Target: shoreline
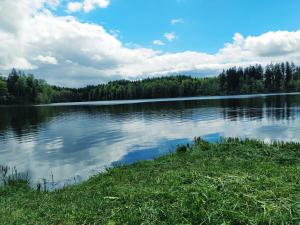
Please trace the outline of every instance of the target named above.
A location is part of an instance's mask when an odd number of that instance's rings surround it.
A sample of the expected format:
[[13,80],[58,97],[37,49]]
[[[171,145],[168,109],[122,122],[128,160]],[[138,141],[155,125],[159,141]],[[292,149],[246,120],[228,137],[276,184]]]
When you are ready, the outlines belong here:
[[197,224],[201,223],[216,224],[227,223],[225,224],[239,223],[243,224],[276,223],[294,224],[300,222],[300,143],[276,142],[267,145],[261,141],[251,140],[226,139],[221,143],[209,143],[198,138],[192,146],[181,146],[177,148],[176,153],[160,157],[154,160],[137,162],[131,165],[112,168],[105,173],[99,174],[80,184],[73,185],[51,192],[36,191],[21,183],[1,188],[0,213],[3,224],[35,223],[66,224],[82,223],[91,224],[142,224]]
[[208,100],[213,100],[240,99],[244,99],[262,97],[274,96],[295,95],[300,95],[300,92],[286,92],[282,93],[278,92],[280,93],[270,93],[248,94],[235,95],[205,96],[197,96],[187,97],[167,98],[163,98],[141,99],[133,99],[121,100],[99,101],[90,101],[76,102],[54,103],[46,104],[34,105],[32,105],[37,107],[48,106],[52,106],[56,107],[63,106],[87,106],[92,105],[90,106],[96,105],[94,106],[100,105],[98,106],[104,105],[102,106],[109,105],[115,105],[134,104],[147,103],[166,102],[187,101]]
[[53,103],[45,104],[10,104],[6,105],[4,104],[0,104],[0,107],[49,107],[72,106],[96,106],[119,105],[134,104],[147,103],[166,102],[187,101],[208,100],[212,100],[241,99],[245,99],[261,97],[277,96],[292,95],[300,95],[300,92],[277,92],[275,93],[267,93],[247,94],[243,94],[221,95],[213,95],[197,96],[183,97],[165,98],[161,98],[139,99],[132,99],[112,100],[92,101],[70,102]]

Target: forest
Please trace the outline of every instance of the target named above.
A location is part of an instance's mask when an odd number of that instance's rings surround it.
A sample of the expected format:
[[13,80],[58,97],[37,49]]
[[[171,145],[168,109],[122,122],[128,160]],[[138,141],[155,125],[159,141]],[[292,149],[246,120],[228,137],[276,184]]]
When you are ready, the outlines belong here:
[[250,66],[243,68],[233,67],[223,71],[220,75],[215,77],[199,78],[184,75],[160,77],[133,81],[125,80],[112,81],[105,84],[101,84],[94,86],[89,86],[82,88],[72,88],[60,87],[49,85],[45,80],[37,79],[31,74],[26,74],[13,68],[8,77],[0,76],[0,104],[29,104],[52,103],[64,102],[87,101],[115,100],[136,99],[165,98],[203,96],[220,95],[249,94],[261,93],[300,92],[300,67],[292,63],[286,62],[282,63],[270,64],[264,67],[261,65]]

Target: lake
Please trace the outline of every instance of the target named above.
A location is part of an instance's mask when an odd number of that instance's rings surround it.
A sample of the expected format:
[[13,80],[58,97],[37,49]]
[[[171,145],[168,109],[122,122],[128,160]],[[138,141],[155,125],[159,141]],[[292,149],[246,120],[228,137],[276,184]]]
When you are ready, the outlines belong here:
[[128,164],[141,160],[153,159],[158,156],[174,151],[177,145],[191,142],[195,136],[200,136],[209,141],[216,141],[223,137],[257,138],[269,142],[273,140],[292,141],[300,142],[300,94],[265,95],[257,95],[169,99],[75,103],[32,106],[0,106],[0,165],[16,166],[19,172],[29,173],[33,183],[38,182],[43,178],[50,181],[53,177],[55,182],[51,185],[56,187],[84,180],[90,176],[111,166],[121,164]]

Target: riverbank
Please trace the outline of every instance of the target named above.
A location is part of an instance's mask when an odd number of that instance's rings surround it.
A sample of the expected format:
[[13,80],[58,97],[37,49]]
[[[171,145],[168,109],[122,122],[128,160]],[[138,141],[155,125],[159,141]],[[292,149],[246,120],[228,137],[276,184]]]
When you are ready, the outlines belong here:
[[0,212],[1,224],[143,224],[270,224],[298,224],[300,220],[300,144],[288,143],[283,144],[279,143],[268,145],[258,141],[251,141],[227,140],[222,143],[208,143],[199,139],[190,147],[184,147],[178,148],[176,153],[153,160],[140,162],[133,165],[110,169],[107,173],[98,175],[81,184],[52,192],[33,191],[24,184],[15,184],[0,189]]

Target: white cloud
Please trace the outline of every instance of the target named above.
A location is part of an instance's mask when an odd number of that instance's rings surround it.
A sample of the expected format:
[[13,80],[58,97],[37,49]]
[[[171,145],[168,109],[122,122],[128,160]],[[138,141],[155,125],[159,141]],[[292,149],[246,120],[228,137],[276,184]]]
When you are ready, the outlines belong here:
[[38,56],[33,58],[34,61],[38,61],[42,63],[55,65],[59,63],[58,62],[56,58],[55,57],[47,56],[38,55]]
[[50,8],[54,9],[60,4],[60,0],[42,0],[39,2],[45,2]]
[[181,24],[185,23],[183,22],[185,21],[181,18],[176,18],[178,19],[172,19],[171,22],[172,25]]
[[82,10],[83,4],[80,2],[69,2],[67,6],[67,11],[70,13],[80,11]]
[[151,76],[182,73],[199,75],[216,75],[224,68],[235,65],[240,66],[259,63],[263,64],[288,60],[300,64],[300,30],[292,32],[284,31],[269,32],[258,36],[244,37],[240,34],[235,34],[232,42],[226,44],[214,54],[208,54],[203,52],[189,51],[174,53],[168,53],[138,46],[124,44],[114,35],[99,25],[81,22],[73,16],[57,16],[52,12],[48,10],[49,5],[46,0],[21,0],[17,1],[3,0],[0,3],[0,72],[5,74],[13,67],[26,70],[31,72],[53,84],[71,86],[82,86],[88,84],[93,84],[123,78],[134,79]]
[[85,0],[81,2],[69,2],[67,6],[67,12],[69,12],[70,13],[79,11],[84,10],[84,12],[89,12],[93,10],[97,7],[102,8],[106,8],[109,6],[110,2],[110,0]]
[[154,45],[163,46],[166,44],[162,41],[160,40],[154,40],[153,43]]
[[164,36],[169,42],[172,42],[176,37],[175,33],[171,32],[173,33],[165,33]]
[[297,32],[278,31],[276,32],[269,32],[257,37],[253,37],[251,36],[247,38],[246,39],[244,44],[246,48],[254,52],[258,55],[260,56],[279,55],[277,56],[283,55],[287,53],[296,53],[300,51],[300,38],[299,31]]
[[84,11],[87,12],[91,11],[92,10],[96,7],[99,6],[97,7],[103,8],[107,8],[110,3],[110,0],[84,0],[83,7]]

